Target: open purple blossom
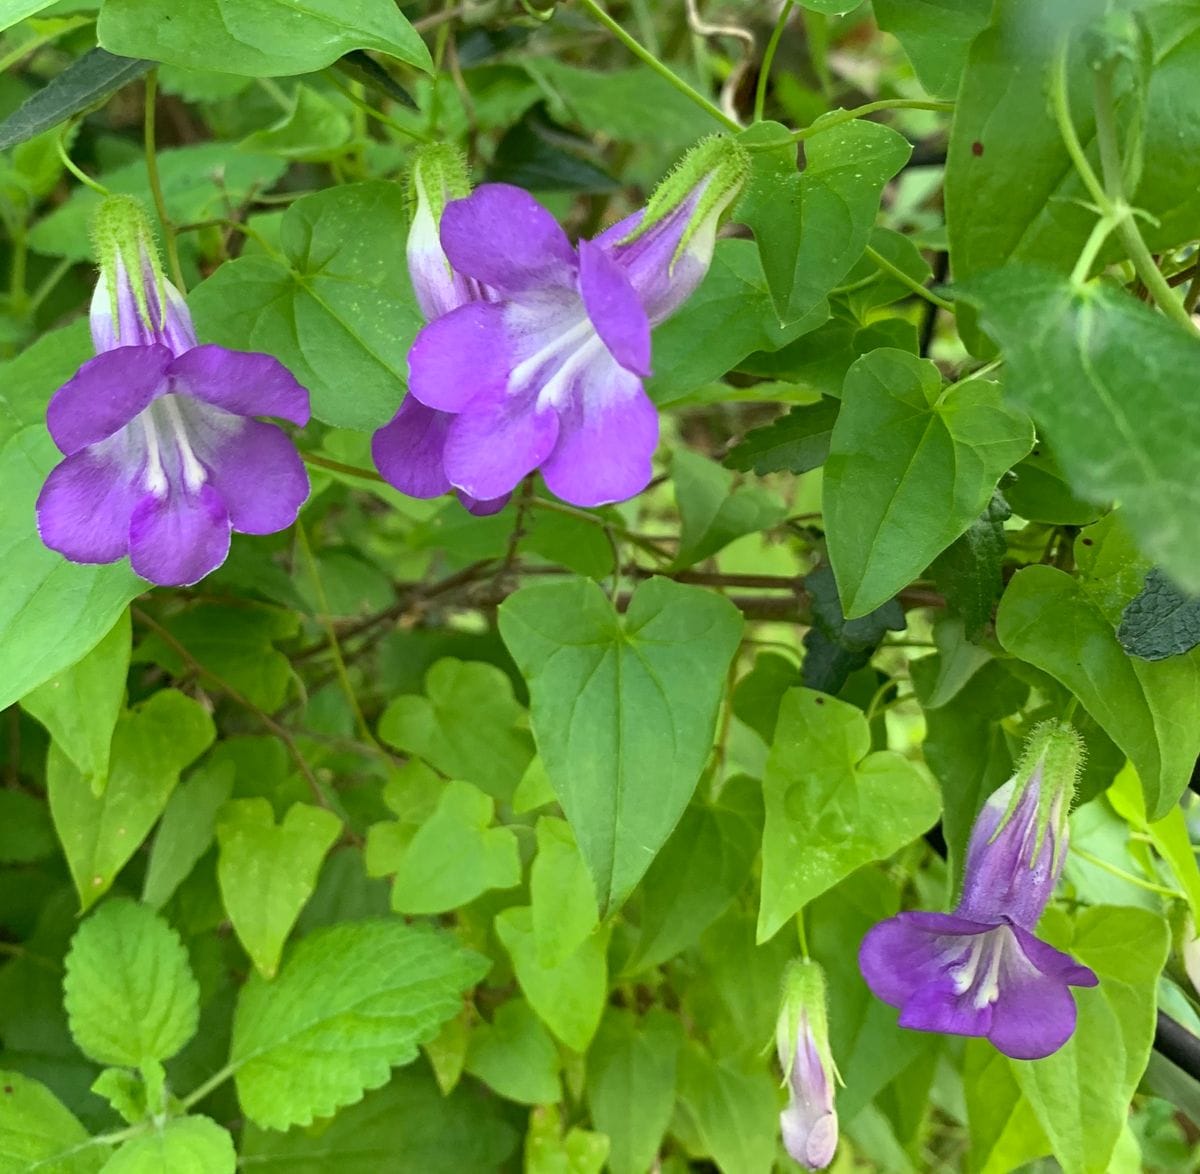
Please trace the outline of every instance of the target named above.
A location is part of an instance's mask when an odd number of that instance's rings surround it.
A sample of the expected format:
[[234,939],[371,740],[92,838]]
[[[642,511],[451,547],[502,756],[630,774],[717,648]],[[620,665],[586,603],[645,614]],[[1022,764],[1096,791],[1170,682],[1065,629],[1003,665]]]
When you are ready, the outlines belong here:
[[[384,477],[402,489],[417,483],[426,497],[440,478],[477,502],[501,500],[528,474],[540,468],[549,490],[574,505],[595,506],[630,498],[649,483],[659,418],[641,383],[650,372],[650,328],[680,306],[703,279],[711,260],[718,222],[740,189],[745,169],[739,147],[720,139],[699,147],[644,210],[594,240],[573,247],[554,218],[523,190],[503,184],[483,185],[468,197],[448,201],[440,218],[440,243],[446,266],[430,263],[434,250],[422,244],[415,264],[410,237],[410,264],[423,309],[458,303],[423,327],[410,352],[409,406],[375,438],[374,455]],[[449,418],[427,415],[413,401]],[[431,457],[441,447],[441,469]]]
[[816,963],[805,960],[792,963],[785,974],[783,999],[776,1034],[777,1053],[789,1094],[788,1106],[780,1113],[780,1129],[785,1148],[794,1160],[809,1169],[823,1169],[831,1164],[837,1149],[839,1132],[835,1101],[836,1069],[829,1049],[824,974]]
[[97,212],[96,235],[101,254],[101,275],[91,304],[90,323],[97,354],[54,394],[47,409],[47,427],[65,459],[52,470],[37,501],[38,529],[45,544],[76,563],[108,563],[128,555],[135,573],[159,585],[186,585],[198,581],[226,560],[232,531],[264,535],[290,526],[308,493],[308,477],[291,441],[281,429],[253,418],[273,415],[303,426],[309,418],[308,393],[274,357],[199,344],[181,293],[163,277],[144,215],[134,200],[113,196]]
[[969,843],[961,899],[952,914],[906,911],[871,928],[860,947],[860,968],[875,996],[900,1009],[899,1025],[913,1029],[987,1038],[1000,1051],[1015,1059],[1038,1059],[1057,1051],[1074,1032],[1077,1011],[1070,987],[1097,985],[1095,973],[1037,937],[1034,931],[1062,872],[1068,846],[1067,816],[1081,753],[1077,734],[1068,726],[1049,723],[1033,733],[1019,773],[991,796],[976,819]]

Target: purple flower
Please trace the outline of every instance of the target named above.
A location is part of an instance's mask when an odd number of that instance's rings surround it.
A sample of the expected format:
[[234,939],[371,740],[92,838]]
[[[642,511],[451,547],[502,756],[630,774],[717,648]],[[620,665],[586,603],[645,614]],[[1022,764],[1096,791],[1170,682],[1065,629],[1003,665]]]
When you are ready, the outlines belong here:
[[[415,264],[410,236],[410,261],[423,309],[458,303],[423,327],[410,352],[409,399],[396,420],[376,436],[375,457],[383,476],[402,489],[418,483],[424,497],[443,481],[478,501],[493,501],[510,493],[526,475],[540,468],[549,489],[564,500],[585,507],[629,499],[648,484],[658,436],[658,416],[641,383],[650,372],[650,328],[675,310],[695,290],[710,264],[719,220],[740,190],[746,168],[740,147],[718,139],[699,147],[653,198],[648,208],[599,237],[573,247],[555,220],[525,191],[503,184],[484,185],[468,197],[448,201],[440,218],[440,244],[447,263],[434,264],[427,221],[418,207],[422,239]],[[429,417],[413,401],[446,417]],[[432,456],[441,448],[440,468]]]
[[[413,214],[407,244],[407,263],[419,307],[427,320],[435,319],[472,301],[488,299],[490,293],[479,283],[452,270],[439,239],[439,223],[448,200],[467,196],[469,185],[464,161],[455,149],[437,143],[419,151],[412,173]],[[452,415],[427,406],[410,394],[405,397],[393,419],[373,435],[372,457],[381,475],[398,490],[414,498],[429,499],[448,493],[454,488],[444,472],[443,457]],[[479,517],[494,514],[504,507],[510,495],[506,492],[490,500],[478,500],[458,489],[458,495],[464,506]]]
[[823,1169],[832,1162],[838,1143],[838,1120],[834,1102],[834,1083],[836,1071],[828,1045],[825,981],[822,970],[816,963],[805,960],[792,963],[785,974],[783,1000],[776,1034],[777,1052],[789,1093],[789,1103],[780,1115],[780,1128],[785,1147],[792,1158],[809,1169]]
[[45,544],[77,563],[108,563],[129,555],[135,573],[159,585],[191,585],[222,564],[228,553],[231,531],[265,535],[291,525],[308,493],[308,476],[289,438],[277,427],[252,418],[258,415],[277,416],[303,426],[309,418],[308,394],[275,358],[198,344],[183,296],[163,277],[143,213],[134,200],[114,196],[96,214],[96,236],[101,255],[101,276],[92,301],[90,323],[97,353],[51,399],[46,415],[49,432],[65,458],[50,473],[37,502],[38,529]]
[[977,817],[969,843],[962,894],[954,913],[903,912],[871,928],[862,944],[858,961],[865,979],[876,996],[901,1010],[899,1025],[920,1030],[985,1037],[1004,1054],[1017,1059],[1037,1059],[1057,1051],[1075,1031],[1076,1007],[1070,986],[1096,986],[1095,973],[1033,934],[1061,873],[1068,846],[1067,816],[1081,755],[1078,737],[1069,726],[1048,723],[1033,732],[1019,773],[993,794]]

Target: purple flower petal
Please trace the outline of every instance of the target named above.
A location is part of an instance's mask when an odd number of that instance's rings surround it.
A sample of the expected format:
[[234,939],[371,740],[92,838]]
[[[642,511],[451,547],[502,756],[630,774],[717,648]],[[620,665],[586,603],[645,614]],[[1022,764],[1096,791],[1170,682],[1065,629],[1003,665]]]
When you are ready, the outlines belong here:
[[441,242],[453,268],[509,297],[548,286],[574,286],[577,262],[574,250],[556,220],[527,191],[505,184],[484,184],[465,199],[451,201],[444,210],[440,228]]
[[479,302],[463,306],[425,326],[418,334],[409,353],[409,392],[428,407],[449,412],[461,412],[473,403],[494,403],[503,396],[512,365],[510,339],[506,329],[504,309],[496,304]]
[[124,557],[128,550],[130,518],[143,493],[134,486],[123,463],[115,453],[107,453],[102,449],[81,451],[67,457],[52,470],[39,495],[36,508],[38,531],[45,545],[77,563],[109,563]]
[[412,497],[422,499],[434,498],[450,491],[451,486],[443,468],[443,453],[452,415],[426,406],[410,394],[406,396],[392,420],[374,433],[371,446],[373,460],[381,475],[395,488]]
[[131,421],[167,388],[166,373],[172,359],[171,353],[164,345],[122,347],[104,352],[85,362],[71,379],[54,394],[47,409],[47,428],[63,454],[70,455],[110,437]]
[[497,498],[485,500],[479,500],[459,490],[456,493],[460,502],[466,510],[474,516],[479,517],[492,516],[502,511],[511,499],[511,493],[507,493]]
[[444,456],[446,474],[453,485],[471,497],[480,501],[499,498],[511,492],[527,474],[539,467],[553,449],[559,434],[558,415],[551,409],[538,409],[531,400],[511,398],[505,402],[456,416],[449,429]]
[[548,489],[561,499],[575,505],[589,507],[625,500],[644,490],[653,475],[652,458],[658,442],[658,414],[637,379],[606,356],[603,363],[593,363],[583,378],[583,384],[560,410],[560,429],[558,442],[542,470]]
[[644,377],[650,374],[651,343],[649,322],[635,290],[619,266],[597,245],[584,241],[580,244],[579,287],[589,318],[615,360],[628,371]]
[[130,525],[130,557],[134,571],[148,581],[165,586],[184,586],[194,584],[223,563],[229,551],[231,527],[229,514],[219,494],[211,485],[205,484],[195,493],[189,493],[180,485],[171,485],[167,494],[161,498],[146,494],[134,509]]
[[[146,318],[142,316],[128,271],[119,252],[115,254],[113,274],[103,273],[94,290],[89,313],[90,328],[97,353],[125,346],[165,345],[176,355],[196,345],[196,337],[190,314],[183,296],[173,284],[163,279],[163,291],[166,296],[165,310],[160,303],[157,277],[144,241],[142,242],[139,281],[146,299]],[[115,293],[116,319],[113,314],[114,300],[110,295],[110,279]]]
[[[239,532],[256,535],[271,534],[292,525],[309,493],[309,479],[302,460],[290,438],[276,425],[221,412],[225,419],[206,428],[194,426],[190,429],[195,453],[207,470],[213,487],[223,501],[233,528]],[[190,414],[194,420],[197,413],[194,406]],[[218,411],[207,406],[206,414]]]
[[969,1037],[982,1037],[987,1035],[992,1024],[993,1010],[991,1004],[975,1005],[970,998],[956,992],[951,981],[947,978],[940,982],[931,983],[916,992],[905,1002],[898,1020],[899,1026],[914,1030],[962,1035]]
[[240,416],[269,416],[289,420],[301,427],[310,419],[309,395],[284,365],[271,355],[230,350],[213,344],[194,347],[174,360],[169,372],[175,390]]

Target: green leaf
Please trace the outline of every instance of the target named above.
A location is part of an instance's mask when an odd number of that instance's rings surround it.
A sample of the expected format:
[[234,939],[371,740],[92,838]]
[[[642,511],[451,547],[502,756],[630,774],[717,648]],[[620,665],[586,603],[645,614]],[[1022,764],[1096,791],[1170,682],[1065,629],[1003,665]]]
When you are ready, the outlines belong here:
[[727,782],[716,805],[691,805],[641,882],[642,900],[637,943],[624,969],[630,974],[659,965],[694,943],[730,904],[748,880],[761,841],[762,805],[757,782],[741,777]]
[[930,574],[935,584],[945,595],[948,607],[961,618],[966,636],[972,640],[978,639],[991,620],[992,610],[1003,591],[1002,566],[1008,549],[1004,523],[1012,513],[1005,498],[996,492],[980,517],[931,564]]
[[1074,494],[1065,479],[1059,464],[1044,441],[1040,441],[1031,453],[1013,468],[1011,478],[1006,479],[1003,486],[1004,499],[1015,514],[1030,521],[1056,525],[1086,525],[1097,520],[1106,508],[1083,500]]
[[95,1148],[81,1148],[88,1140],[88,1133],[76,1118],[46,1086],[17,1071],[0,1071],[0,1086],[4,1091],[4,1108],[0,1115],[0,1171],[10,1174],[39,1169],[51,1174],[96,1174],[104,1163],[107,1153]]
[[307,85],[301,85],[296,88],[293,107],[278,121],[270,127],[254,132],[239,144],[239,149],[277,155],[286,159],[315,162],[336,158],[346,146],[352,132],[351,120],[345,108]]
[[470,902],[488,890],[513,888],[521,882],[521,866],[515,834],[509,827],[493,827],[495,800],[467,782],[451,781],[443,787],[436,808],[398,852],[372,851],[371,874],[395,873],[390,902],[395,911],[407,914],[430,914],[447,912]]
[[914,764],[893,751],[870,753],[871,735],[865,715],[858,708],[811,690],[798,688],[785,695],[763,783],[766,814],[763,842],[762,896],[757,935],[759,942],[766,941],[803,906],[864,864],[890,856],[935,823],[942,807],[936,788]]
[[[823,323],[829,314],[823,301],[801,319],[782,326],[773,304],[758,251],[750,241],[726,240],[718,241],[710,270],[698,290],[672,317],[654,330],[653,363],[656,374],[647,382],[647,390],[658,405],[665,406],[723,376],[753,352],[774,351]],[[698,338],[705,339],[703,347],[695,345]]]
[[51,812],[84,912],[106,892],[125,863],[134,854],[162,812],[179,779],[180,772],[212,743],[216,732],[205,708],[175,690],[161,690],[119,718],[113,737],[108,786],[100,797],[94,794],[90,783],[54,744],[47,761],[47,782]]
[[1118,639],[1125,650],[1135,656],[1148,660],[1158,660],[1183,654],[1200,644],[1200,599],[1183,594],[1157,567],[1150,572],[1140,593],[1125,607],[1118,632]]
[[880,29],[892,34],[900,41],[925,89],[932,95],[951,98],[956,95],[972,40],[988,25],[992,9],[992,0],[874,0],[873,9]]
[[522,999],[511,999],[498,1008],[491,1023],[479,1026],[472,1033],[466,1060],[466,1070],[487,1084],[500,1095],[523,1104],[553,1103],[562,1098],[559,1077],[560,1061],[554,1041],[540,1019]]
[[255,77],[300,74],[321,70],[352,49],[368,49],[384,53],[425,72],[432,71],[432,61],[420,37],[390,0],[243,0],[232,9],[217,0],[192,0],[165,20],[156,0],[105,0],[97,31],[101,44],[112,52],[200,70],[219,62],[221,71]]
[[152,1061],[164,1061],[177,1053],[196,1034],[200,993],[179,934],[149,908],[124,898],[108,901],[81,925],[73,938],[65,964],[64,997],[71,1033],[81,1050],[97,1063],[135,1068]]
[[201,335],[224,346],[271,353],[284,362],[311,394],[313,413],[326,423],[362,431],[374,430],[392,417],[401,399],[405,383],[407,352],[422,323],[404,265],[396,262],[395,243],[408,233],[403,190],[396,184],[377,181],[336,187],[301,198],[291,205],[280,222],[282,257],[247,256],[220,266],[189,298]]
[[787,690],[801,683],[800,669],[794,660],[777,652],[765,652],[758,655],[750,672],[738,680],[733,693],[732,706],[734,715],[756,733],[768,747],[774,737],[781,700]]
[[233,1174],[238,1164],[233,1140],[228,1131],[207,1117],[186,1116],[169,1119],[152,1131],[126,1142],[117,1149],[104,1167],[105,1174]]
[[814,311],[860,260],[878,214],[883,187],[907,161],[912,149],[900,134],[883,125],[859,119],[817,130],[804,140],[806,166],[802,173],[796,173],[796,145],[779,124],[761,123],[742,136],[758,145],[779,143],[773,149],[755,151],[752,174],[734,217],[753,231],[779,321],[793,324]]
[[804,473],[822,465],[828,456],[831,435],[839,410],[839,401],[823,395],[816,403],[795,406],[771,424],[751,430],[740,443],[729,452],[724,461],[727,467],[741,471],[753,471],[760,475],[776,472]]
[[1103,1174],[1126,1121],[1130,1102],[1149,1060],[1156,1024],[1155,989],[1169,949],[1169,931],[1163,918],[1147,911],[1128,907],[1099,906],[1084,910],[1073,924],[1052,936],[1052,942],[1095,971],[1100,985],[1074,991],[1079,1020],[1074,1034],[1058,1052],[1042,1060],[1011,1063],[1018,1083],[1032,1105],[1066,1174]]
[[419,1045],[435,1037],[441,1024],[459,1012],[463,994],[488,970],[486,960],[460,946],[452,937],[394,921],[361,921],[317,930],[295,946],[274,982],[253,974],[241,991],[235,1011],[230,1061],[243,1111],[257,1125],[275,1130],[308,1124],[360,1099],[364,1091],[384,1085],[392,1068],[414,1060]]
[[[101,566],[72,564],[44,546],[37,534],[34,509],[37,493],[60,456],[41,423],[17,432],[0,449],[0,499],[5,503],[0,515],[0,563],[6,570],[0,578],[0,708],[5,708],[59,672],[80,660],[111,630],[130,600],[146,588],[125,563]],[[13,393],[5,384],[5,395]]]
[[834,426],[822,484],[829,552],[847,618],[855,619],[872,611],[919,575],[943,551],[968,529],[990,500],[1001,475],[1032,448],[1033,432],[1027,417],[1002,406],[997,385],[974,379],[943,390],[939,368],[899,350],[879,349],[857,361],[846,376],[840,413]]
[[1076,579],[1048,566],[1033,566],[1018,572],[1010,582],[997,613],[997,638],[1007,651],[1047,672],[1078,697],[1086,710],[1129,758],[1140,776],[1150,819],[1162,818],[1187,787],[1200,747],[1200,652],[1159,662],[1131,660],[1121,648],[1110,624]]
[[56,0],[0,0],[0,31],[4,31],[24,20],[53,5]]
[[213,842],[218,812],[231,797],[236,769],[231,762],[203,765],[172,793],[163,813],[150,853],[141,900],[153,909],[161,909],[188,875]]
[[285,941],[315,887],[322,862],[343,828],[340,819],[330,811],[299,802],[291,806],[278,826],[269,800],[262,798],[230,800],[221,810],[216,827],[218,854],[217,873],[224,905],[238,937],[263,977],[274,977]]
[[1141,549],[1186,590],[1200,590],[1200,488],[1195,477],[1194,455],[1200,445],[1200,417],[1175,392],[1175,380],[1200,376],[1200,341],[1125,293],[1102,282],[1082,287],[1031,266],[1010,265],[1003,271],[972,280],[962,295],[980,306],[982,324],[1002,348],[1011,375],[1006,375],[1006,395],[1029,411],[1051,445],[1074,492],[1097,503],[1120,499],[1125,519]]
[[654,578],[636,588],[623,620],[596,583],[584,580],[528,586],[509,597],[499,609],[500,632],[530,687],[532,720],[541,757],[593,877],[603,914],[619,906],[645,871],[683,813],[710,750],[726,669],[739,641],[743,622],[734,607],[718,595]]
[[903,631],[906,626],[905,612],[897,601],[891,599],[866,616],[850,620],[845,618],[832,570],[828,565],[823,565],[805,577],[804,586],[812,602],[813,624],[802,640],[805,652],[802,668],[802,681],[807,687],[830,693],[839,693],[853,671],[866,665],[888,631]]
[[537,853],[531,868],[530,893],[532,923],[540,961],[544,967],[553,967],[573,953],[586,941],[598,924],[597,904],[590,876],[568,824],[564,820],[542,816],[536,825]]
[[669,1125],[675,1100],[677,1059],[684,1035],[680,1019],[659,1008],[653,1008],[640,1020],[629,1010],[611,1007],[606,1013],[587,1057],[586,1095],[594,1125],[610,1138],[609,1167],[613,1174],[640,1174],[654,1167],[657,1154]]
[[0,864],[28,863],[46,858],[58,850],[47,806],[44,801],[23,791],[4,789],[0,791]]
[[[114,55],[101,48],[93,48],[58,73],[0,124],[0,151],[25,142],[78,114],[100,105],[127,84],[138,79],[152,67],[154,62]],[[0,27],[7,27],[7,19],[0,8]],[[39,2],[34,8],[45,6]]]
[[577,1126],[563,1132],[562,1112],[557,1104],[536,1107],[531,1114],[525,1145],[525,1174],[601,1174],[608,1153],[609,1140],[606,1136],[583,1129]]
[[21,700],[22,707],[45,726],[56,743],[72,761],[97,792],[102,792],[107,782],[112,736],[123,704],[130,657],[131,626],[128,612],[124,612],[111,631],[79,662],[48,680]]
[[523,707],[514,699],[511,680],[499,667],[481,662],[466,662],[447,657],[435,662],[425,678],[426,697],[403,695],[391,701],[379,722],[379,736],[398,749],[419,755],[443,774],[472,783],[499,800],[508,801],[533,757],[533,747],[526,728],[527,718]]
[[598,1025],[607,995],[607,955],[608,927],[598,929],[571,954],[554,966],[544,966],[541,961],[529,907],[507,908],[495,918],[496,933],[511,958],[518,982],[526,998],[542,1020],[561,1041],[578,1053],[586,1051]]
[[1051,1147],[1029,1101],[1021,1091],[1007,1058],[983,1040],[968,1040],[966,1044],[963,1080],[971,1142],[972,1160],[971,1169],[982,1174],[1006,1174],[1034,1159],[1050,1153]]
[[711,1156],[718,1169],[747,1174],[768,1174],[774,1163],[779,1104],[775,1082],[762,1065],[749,1072],[728,1061],[716,1060],[696,1042],[691,1041],[682,1050],[679,1067],[679,1099],[697,1133],[704,1151]]
[[444,1097],[427,1072],[416,1066],[396,1072],[387,1087],[371,1092],[318,1129],[294,1129],[286,1133],[261,1130],[250,1124],[243,1133],[241,1152],[246,1169],[264,1168],[292,1174],[327,1174],[334,1168],[341,1174],[379,1174],[384,1161],[389,1174],[493,1174],[504,1167],[518,1139],[499,1111],[501,1104],[495,1097],[475,1095],[475,1090],[465,1086]]
[[679,547],[672,565],[677,570],[703,561],[739,537],[769,528],[781,522],[786,514],[784,505],[775,495],[755,486],[733,488],[736,478],[717,464],[681,447],[673,453],[671,469],[682,526]]

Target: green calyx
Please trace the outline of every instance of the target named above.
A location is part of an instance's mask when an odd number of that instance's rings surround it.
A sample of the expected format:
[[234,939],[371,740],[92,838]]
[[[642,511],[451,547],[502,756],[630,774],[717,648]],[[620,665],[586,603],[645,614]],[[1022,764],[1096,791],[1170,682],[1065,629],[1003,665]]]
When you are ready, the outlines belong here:
[[106,285],[114,324],[119,322],[117,281],[122,268],[131,287],[140,317],[150,330],[158,330],[164,325],[163,321],[153,322],[146,287],[147,275],[155,285],[160,316],[165,317],[167,301],[165,294],[165,279],[152,226],[140,202],[131,196],[113,195],[105,198],[94,214],[91,223],[91,234],[103,281]]
[[465,156],[454,146],[444,143],[436,143],[423,146],[417,151],[411,170],[408,191],[410,202],[410,219],[422,201],[426,202],[435,224],[439,223],[446,204],[453,200],[463,198],[470,194],[471,186]]
[[776,1033],[777,1050],[786,1083],[795,1058],[798,1035],[807,1023],[823,1066],[840,1081],[829,1045],[827,1002],[827,987],[823,969],[818,963],[806,958],[793,960],[785,970],[782,981],[781,1001]]
[[1053,824],[1055,835],[1054,847],[1056,868],[1065,840],[1063,833],[1074,798],[1078,780],[1086,758],[1086,748],[1081,735],[1066,721],[1048,720],[1037,725],[1026,740],[1015,776],[1015,785],[1005,813],[992,837],[993,842],[1012,817],[1027,787],[1032,784],[1038,785],[1037,834],[1029,862],[1031,868],[1040,853],[1047,829]]
[[628,243],[643,235],[673,212],[695,192],[698,197],[673,259],[680,257],[695,233],[713,217],[718,222],[740,193],[750,172],[750,156],[738,141],[722,135],[712,135],[691,148],[655,189],[647,204],[645,214],[635,231],[620,243]]

